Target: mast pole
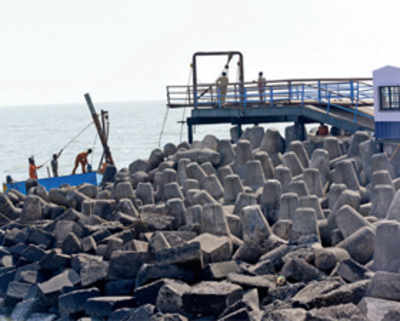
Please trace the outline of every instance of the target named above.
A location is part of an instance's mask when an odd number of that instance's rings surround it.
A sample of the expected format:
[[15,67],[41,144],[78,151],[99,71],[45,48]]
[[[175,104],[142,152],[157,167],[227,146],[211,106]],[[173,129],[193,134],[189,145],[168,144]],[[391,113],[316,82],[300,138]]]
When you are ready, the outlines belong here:
[[110,149],[107,143],[107,138],[102,128],[99,118],[92,101],[90,96],[87,92],[84,96],[90,112],[94,122],[96,129],[101,141],[106,158],[111,164],[115,166],[111,153]]

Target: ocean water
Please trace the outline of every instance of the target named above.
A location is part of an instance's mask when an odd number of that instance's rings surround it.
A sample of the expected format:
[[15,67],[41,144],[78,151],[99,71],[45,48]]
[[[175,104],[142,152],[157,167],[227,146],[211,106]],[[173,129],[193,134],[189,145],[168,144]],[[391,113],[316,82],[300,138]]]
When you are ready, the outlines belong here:
[[[17,106],[6,106],[0,107],[0,182],[5,181],[6,175],[11,175],[14,180],[24,180],[28,178],[28,158],[33,155],[37,165],[47,163],[44,167],[38,170],[39,179],[48,177],[46,167],[50,167],[49,161],[53,153],[56,153],[91,122],[91,116],[85,103],[78,104]],[[166,119],[165,128],[160,142],[160,134],[167,109],[164,101],[144,102],[130,102],[94,103],[98,114],[103,109],[109,111],[110,127],[109,145],[117,168],[128,167],[131,162],[139,158],[147,159],[154,148],[163,147],[167,142],[178,143],[187,140],[186,123],[182,126],[179,122],[190,114],[190,109],[169,109]],[[59,159],[59,175],[70,175],[74,164],[75,155],[91,147],[94,151],[88,161],[97,169],[102,152],[101,144],[93,124],[88,129],[66,148]],[[195,128],[194,139],[199,141],[207,134],[213,134],[220,138],[230,138],[228,125],[203,125]],[[272,124],[271,126],[283,130],[284,124]]]

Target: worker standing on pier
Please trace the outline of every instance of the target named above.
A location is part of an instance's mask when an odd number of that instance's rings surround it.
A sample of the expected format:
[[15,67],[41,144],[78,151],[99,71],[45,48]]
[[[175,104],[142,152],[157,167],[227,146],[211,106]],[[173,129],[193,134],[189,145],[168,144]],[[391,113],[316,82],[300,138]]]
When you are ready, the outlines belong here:
[[38,178],[37,173],[37,169],[39,169],[44,165],[36,166],[35,163],[33,156],[28,159],[29,163],[29,175],[30,179],[37,180]]
[[222,72],[221,76],[217,79],[216,84],[217,89],[218,93],[219,106],[222,107],[224,106],[225,102],[226,95],[227,91],[228,82],[229,82],[227,75],[226,77],[226,72]]
[[263,76],[263,72],[259,72],[257,83],[258,87],[259,94],[260,100],[261,102],[265,102],[265,96],[266,80]]
[[72,172],[73,176],[76,172],[76,170],[80,164],[82,169],[82,173],[86,173],[86,167],[88,163],[88,158],[87,160],[88,155],[93,151],[90,149],[89,148],[86,152],[82,152],[77,155],[75,159],[75,165]]

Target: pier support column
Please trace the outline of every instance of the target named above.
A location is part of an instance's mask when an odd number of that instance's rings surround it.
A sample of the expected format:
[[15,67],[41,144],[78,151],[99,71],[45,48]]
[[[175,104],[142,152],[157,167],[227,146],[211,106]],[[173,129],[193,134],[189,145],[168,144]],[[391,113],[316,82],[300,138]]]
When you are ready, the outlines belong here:
[[188,143],[191,144],[193,143],[193,131],[192,124],[188,121],[187,120],[188,132]]
[[307,139],[306,129],[305,128],[304,122],[300,117],[295,121],[294,126],[294,135],[298,140],[303,141]]
[[242,130],[241,123],[238,123],[237,125],[239,140],[241,138],[243,131]]

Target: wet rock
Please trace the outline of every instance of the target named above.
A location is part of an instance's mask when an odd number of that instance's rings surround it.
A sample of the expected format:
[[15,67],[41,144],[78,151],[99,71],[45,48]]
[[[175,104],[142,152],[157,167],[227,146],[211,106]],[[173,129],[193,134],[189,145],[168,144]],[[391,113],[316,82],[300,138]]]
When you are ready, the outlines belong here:
[[84,305],[84,309],[86,314],[92,317],[104,318],[110,316],[113,311],[123,307],[133,307],[135,303],[134,297],[130,296],[111,296],[107,297],[99,297],[89,298]]
[[89,298],[95,297],[100,295],[100,291],[96,288],[91,288],[85,289],[80,290],[72,291],[68,293],[60,295],[58,299],[58,308],[61,315],[67,315],[85,311],[84,310],[84,305]]
[[135,278],[137,273],[142,265],[142,264],[150,262],[150,254],[146,252],[120,251],[114,251],[111,256],[110,261],[108,276],[109,280],[116,279],[126,279]]
[[192,286],[190,292],[183,294],[183,304],[185,312],[196,314],[200,313],[204,315],[219,315],[225,308],[241,298],[243,294],[242,288],[240,286],[224,281],[220,282],[204,281]]
[[156,253],[156,258],[157,262],[161,262],[164,264],[183,264],[188,266],[192,266],[194,268],[202,268],[204,263],[203,262],[203,256],[201,251],[200,242],[194,242],[189,244],[185,244],[181,246],[168,249],[164,249]]

